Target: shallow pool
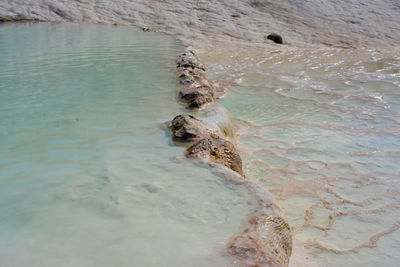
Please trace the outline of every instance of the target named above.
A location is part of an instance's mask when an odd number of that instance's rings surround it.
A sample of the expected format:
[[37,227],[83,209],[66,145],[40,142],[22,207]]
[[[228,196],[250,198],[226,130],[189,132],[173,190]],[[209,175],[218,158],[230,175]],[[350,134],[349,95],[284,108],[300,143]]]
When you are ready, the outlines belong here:
[[192,164],[183,157],[184,148],[172,145],[168,131],[161,125],[183,111],[175,97],[177,82],[174,66],[176,57],[182,48],[176,40],[154,33],[143,33],[132,28],[93,25],[25,24],[5,24],[0,26],[0,266],[221,266],[228,263],[222,255],[228,239],[243,226],[250,207],[247,190],[232,184],[212,173],[208,169]]

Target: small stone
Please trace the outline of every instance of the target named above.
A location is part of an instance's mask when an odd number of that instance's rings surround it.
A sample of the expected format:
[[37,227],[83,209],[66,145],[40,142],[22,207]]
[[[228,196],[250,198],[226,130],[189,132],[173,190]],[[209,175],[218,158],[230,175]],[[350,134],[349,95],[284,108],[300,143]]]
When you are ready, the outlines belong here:
[[268,35],[267,38],[267,39],[271,40],[276,43],[281,44],[283,44],[283,40],[281,36],[275,33],[272,33]]

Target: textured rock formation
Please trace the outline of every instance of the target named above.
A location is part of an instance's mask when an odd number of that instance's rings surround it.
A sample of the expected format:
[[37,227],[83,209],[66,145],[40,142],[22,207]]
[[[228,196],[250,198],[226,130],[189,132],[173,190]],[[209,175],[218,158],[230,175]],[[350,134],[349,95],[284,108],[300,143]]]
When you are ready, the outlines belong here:
[[[258,266],[281,267],[288,266],[290,256],[292,249],[292,238],[290,228],[283,218],[277,215],[279,211],[269,196],[265,196],[265,191],[249,180],[245,179],[240,183],[248,187],[250,193],[254,194],[259,206],[249,217],[248,222],[248,226],[242,231],[234,236],[229,243],[227,248],[228,253],[235,258],[235,263],[241,266]],[[242,167],[242,162],[240,156],[232,143],[219,136],[219,134],[208,127],[201,121],[190,115],[185,114],[176,116],[173,120],[167,123],[172,132],[173,139],[179,141],[193,144],[185,151],[188,158],[195,158],[225,166],[230,169],[245,177]]]
[[177,69],[179,73],[179,81],[183,86],[179,92],[179,99],[183,102],[187,103],[187,108],[191,109],[200,108],[205,105],[215,102],[216,99],[214,94],[214,90],[212,84],[206,79],[204,75],[205,69],[203,65],[199,63],[193,52],[182,53],[177,61]]
[[[232,238],[228,246],[228,252],[235,258],[235,262],[242,266],[288,266],[292,248],[292,239],[290,229],[285,220],[276,215],[278,210],[271,199],[265,196],[265,192],[257,185],[246,179],[242,167],[242,160],[235,147],[231,142],[224,138],[229,136],[233,138],[233,133],[228,134],[229,131],[218,126],[219,132],[215,131],[206,126],[203,122],[190,115],[178,115],[172,121],[168,122],[168,127],[172,130],[172,138],[176,141],[192,143],[186,151],[186,157],[200,159],[207,162],[211,162],[222,165],[238,173],[243,179],[241,183],[249,188],[249,192],[254,194],[259,206],[249,219],[247,228]],[[205,77],[205,68],[199,62],[192,51],[181,55],[177,61],[177,66],[179,81],[182,86],[179,92],[179,99],[187,104],[188,109],[199,108],[207,104],[215,102],[214,90],[212,85]]]
[[221,138],[204,138],[199,141],[187,149],[186,156],[190,158],[196,158],[205,159],[215,163],[223,165],[235,171],[244,177],[245,175],[242,169],[242,161],[233,144],[230,142]]
[[204,138],[219,138],[218,134],[213,131],[203,124],[201,121],[190,115],[185,114],[176,116],[173,120],[167,123],[167,126],[171,129],[174,140],[182,142],[196,142]]
[[187,108],[191,109],[198,108],[202,107],[203,105],[215,102],[215,98],[213,90],[209,87],[198,84],[192,84],[190,85],[185,87],[179,92],[179,96],[180,100],[187,103]]
[[203,65],[199,63],[199,62],[195,56],[193,51],[189,51],[180,55],[177,61],[177,68],[190,69],[199,69],[204,71],[205,69]]
[[228,245],[230,254],[234,256],[240,266],[266,266],[275,267],[288,266],[290,257],[292,252],[292,239],[290,227],[285,220],[278,216],[261,216],[253,220],[251,225],[233,237]]
[[190,115],[177,115],[173,120],[167,123],[168,126],[171,130],[173,139],[177,141],[193,143],[193,145],[188,148],[185,155],[189,158],[196,158],[220,164],[229,168],[238,173],[244,177],[244,173],[242,169],[242,161],[233,144],[219,136],[216,132],[207,127],[203,122]]

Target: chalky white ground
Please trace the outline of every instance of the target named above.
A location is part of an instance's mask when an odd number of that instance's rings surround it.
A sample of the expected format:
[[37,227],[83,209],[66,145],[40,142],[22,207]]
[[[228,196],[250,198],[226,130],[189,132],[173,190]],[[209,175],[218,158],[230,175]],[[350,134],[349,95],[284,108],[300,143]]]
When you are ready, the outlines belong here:
[[265,38],[268,33],[275,32],[281,34],[288,43],[294,46],[303,46],[322,45],[344,47],[375,47],[396,46],[400,45],[400,2],[396,0],[383,0],[379,1],[369,0],[353,0],[335,1],[323,0],[309,1],[297,0],[293,1],[285,0],[280,1],[256,0],[245,1],[241,0],[154,0],[117,0],[113,1],[103,0],[9,0],[0,2],[0,17],[23,15],[33,19],[56,22],[68,22],[101,23],[125,25],[133,25],[138,27],[147,28],[172,35],[182,40],[185,45],[190,45],[196,49],[240,47],[262,47],[269,43]]

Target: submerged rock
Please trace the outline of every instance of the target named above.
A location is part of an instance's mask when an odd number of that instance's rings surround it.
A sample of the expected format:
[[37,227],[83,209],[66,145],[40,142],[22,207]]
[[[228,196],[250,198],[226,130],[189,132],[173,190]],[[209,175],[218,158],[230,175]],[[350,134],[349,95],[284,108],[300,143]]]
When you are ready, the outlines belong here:
[[[254,194],[258,202],[259,208],[249,219],[249,226],[233,237],[228,245],[227,250],[240,266],[276,266],[283,267],[288,265],[292,249],[292,238],[290,228],[283,218],[276,216],[277,209],[269,197],[265,197],[265,192],[258,186],[246,178],[242,168],[242,161],[233,143],[226,139],[233,138],[232,128],[229,122],[229,116],[223,116],[220,109],[215,104],[203,109],[197,114],[208,111],[207,118],[211,118],[213,127],[194,117],[186,114],[177,116],[167,124],[172,132],[173,139],[177,141],[192,143],[187,149],[185,155],[189,158],[195,158],[200,160],[225,166],[240,175],[231,180],[248,186],[250,192]],[[199,108],[206,104],[215,102],[214,87],[204,76],[205,68],[198,61],[192,51],[181,55],[177,61],[177,69],[179,73],[179,81],[183,86],[179,92],[179,100],[188,103],[187,108]],[[228,119],[222,123],[217,118],[221,117]]]
[[292,237],[290,227],[284,219],[278,216],[262,216],[254,220],[252,225],[246,228],[231,239],[228,248],[231,255],[233,255],[241,266],[268,266],[273,267],[288,266],[290,257],[292,252]]
[[238,173],[244,177],[245,175],[242,169],[242,161],[233,144],[230,142],[221,138],[204,138],[196,143],[192,146],[187,149],[186,156],[190,158],[197,158],[209,160],[215,163],[223,165],[229,168]]
[[268,35],[267,38],[267,39],[271,40],[276,43],[281,44],[283,44],[283,38],[279,35],[275,33],[272,33]]

